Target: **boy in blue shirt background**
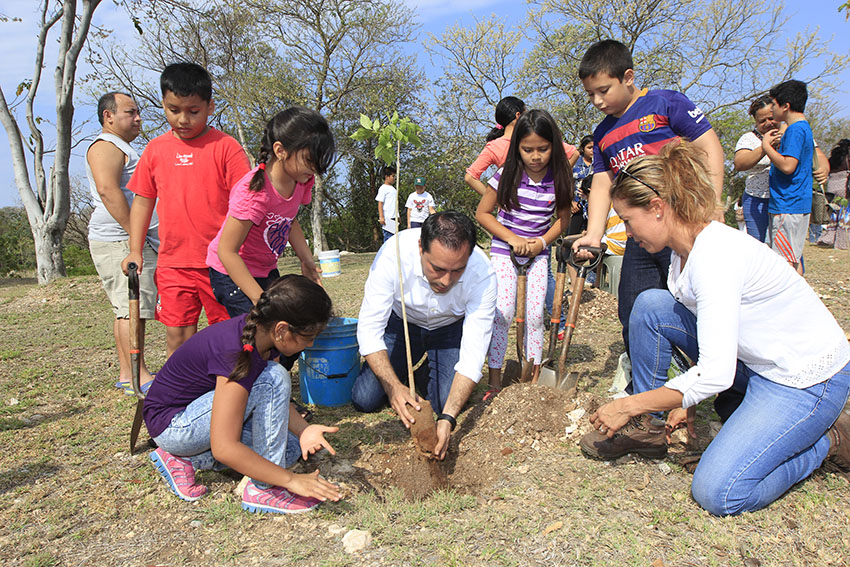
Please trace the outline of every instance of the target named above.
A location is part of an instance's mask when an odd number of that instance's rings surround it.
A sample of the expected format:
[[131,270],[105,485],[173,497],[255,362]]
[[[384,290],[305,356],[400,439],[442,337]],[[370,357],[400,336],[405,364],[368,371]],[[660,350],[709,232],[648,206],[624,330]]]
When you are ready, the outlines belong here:
[[[770,193],[768,208],[770,219],[768,230],[767,244],[784,258],[802,275],[802,267],[799,262],[802,255],[812,207],[812,191],[813,183],[812,166],[814,147],[813,134],[804,114],[807,97],[807,84],[797,80],[789,80],[774,86],[769,92],[772,102],[773,119],[776,123],[785,122],[788,126],[783,134],[777,128],[765,134],[761,145],[771,162],[769,177]],[[773,145],[781,138],[778,151]]]

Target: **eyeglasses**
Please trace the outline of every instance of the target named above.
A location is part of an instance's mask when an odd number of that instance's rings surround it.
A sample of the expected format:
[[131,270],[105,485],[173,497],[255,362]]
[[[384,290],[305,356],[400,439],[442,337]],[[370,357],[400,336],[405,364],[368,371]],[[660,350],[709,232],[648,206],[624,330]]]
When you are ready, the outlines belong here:
[[647,187],[655,193],[659,198],[661,197],[659,191],[651,185],[632,174],[625,168],[621,168],[619,173],[636,181]]

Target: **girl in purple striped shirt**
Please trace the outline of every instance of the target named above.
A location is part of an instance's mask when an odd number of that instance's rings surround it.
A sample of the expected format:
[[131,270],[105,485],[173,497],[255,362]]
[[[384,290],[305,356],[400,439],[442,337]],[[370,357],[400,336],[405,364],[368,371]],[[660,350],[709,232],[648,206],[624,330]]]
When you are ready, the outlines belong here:
[[[476,212],[476,220],[493,235],[490,257],[498,278],[497,308],[488,358],[489,386],[485,399],[495,395],[501,387],[501,370],[507,347],[507,334],[515,311],[517,272],[510,259],[510,249],[529,261],[526,304],[526,357],[534,362],[534,377],[538,375],[543,349],[543,318],[549,255],[547,246],[559,237],[568,225],[573,191],[572,171],[564,150],[561,132],[551,115],[543,110],[530,110],[517,120],[507,157],[503,167],[489,181],[490,190],[483,195]],[[558,217],[552,222],[554,213]]]

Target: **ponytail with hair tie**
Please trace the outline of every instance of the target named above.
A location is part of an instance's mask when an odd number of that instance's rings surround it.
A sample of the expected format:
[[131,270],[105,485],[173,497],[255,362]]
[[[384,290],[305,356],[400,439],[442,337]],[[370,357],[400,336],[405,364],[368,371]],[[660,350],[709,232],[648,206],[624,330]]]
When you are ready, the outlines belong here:
[[278,279],[265,290],[247,315],[240,340],[241,347],[236,355],[236,364],[228,379],[234,381],[240,381],[250,374],[252,363],[260,354],[256,349],[256,333],[260,330],[266,332],[272,331],[278,322],[287,321],[290,331],[298,334],[314,336],[324,328],[332,316],[332,304],[330,298],[322,287],[302,275],[288,274]]

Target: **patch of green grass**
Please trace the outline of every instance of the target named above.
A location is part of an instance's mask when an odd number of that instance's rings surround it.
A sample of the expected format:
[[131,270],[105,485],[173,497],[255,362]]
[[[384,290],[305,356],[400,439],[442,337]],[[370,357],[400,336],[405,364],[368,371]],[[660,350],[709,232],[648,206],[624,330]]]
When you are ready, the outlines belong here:
[[9,349],[5,350],[0,350],[0,361],[6,361],[15,359],[21,356],[22,351],[18,349]]
[[50,552],[39,552],[35,554],[27,557],[23,561],[23,567],[51,567],[58,565],[58,561]]

